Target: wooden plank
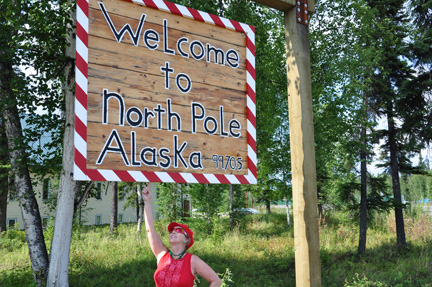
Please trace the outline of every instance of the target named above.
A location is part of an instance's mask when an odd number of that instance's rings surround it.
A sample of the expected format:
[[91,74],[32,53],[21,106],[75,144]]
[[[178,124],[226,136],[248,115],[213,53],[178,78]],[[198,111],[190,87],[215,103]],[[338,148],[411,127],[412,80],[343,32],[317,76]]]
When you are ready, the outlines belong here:
[[97,106],[96,109],[100,108],[101,104],[99,99],[104,88],[122,94],[126,99],[137,100],[142,100],[145,105],[147,102],[166,103],[166,98],[170,98],[175,102],[184,103],[189,102],[206,102],[209,108],[218,109],[220,105],[223,105],[225,110],[229,112],[233,111],[243,111],[246,100],[246,96],[244,91],[235,90],[197,83],[195,83],[193,88],[188,94],[184,94],[165,89],[157,84],[163,81],[163,76],[159,75],[144,74],[140,72],[129,72],[118,73],[118,70],[112,67],[107,67],[94,65],[88,72],[93,75],[100,75],[100,77],[92,77],[89,84],[89,94],[92,94],[89,101],[95,101]]
[[[173,26],[170,25],[170,31],[181,26],[183,30],[187,31],[192,35],[200,35],[209,39],[213,39],[218,41],[227,42],[227,38],[231,40],[233,44],[239,46],[244,45],[245,39],[244,34],[231,30],[205,23],[198,22],[195,20],[184,17],[180,17],[166,12],[157,10],[136,4],[132,7],[130,2],[119,0],[104,0],[102,1],[90,1],[90,10],[101,10],[97,2],[103,2],[112,13],[108,14],[111,16],[113,15],[123,16],[124,19],[139,19],[143,13],[146,14],[144,29],[146,28],[149,23],[160,25],[163,23],[163,19],[167,19],[169,23],[173,23]],[[123,26],[127,22],[125,21],[118,24],[119,28]],[[197,25],[199,25],[200,29],[197,29]],[[132,25],[133,29],[137,26]]]
[[[222,168],[216,169],[216,165],[212,158],[213,154],[224,155],[229,155],[236,158],[242,158],[243,169],[239,170],[234,170],[228,169],[228,174],[247,174],[247,146],[245,142],[239,144],[240,139],[229,137],[221,137],[218,135],[210,135],[186,133],[174,133],[169,131],[161,130],[139,128],[121,127],[117,125],[108,125],[107,129],[103,130],[93,123],[88,123],[89,129],[95,130],[88,138],[88,143],[90,147],[87,154],[88,158],[87,164],[88,168],[96,168],[101,167],[95,164],[109,135],[106,131],[110,132],[114,129],[117,130],[127,155],[130,161],[131,147],[131,139],[130,132],[135,131],[137,136],[136,141],[136,150],[138,154],[143,147],[153,147],[159,149],[164,147],[169,149],[168,153],[173,159],[174,153],[174,140],[173,135],[177,135],[179,148],[184,142],[188,142],[182,154],[186,160],[192,152],[199,148],[202,153],[203,164],[206,169],[205,173],[222,173]],[[155,168],[143,166],[137,167],[126,166],[120,154],[109,152],[103,162],[104,168],[109,168],[119,170],[135,170],[150,171]],[[179,172],[191,172],[180,165],[179,169],[172,166],[164,171]],[[200,169],[192,171],[196,173],[204,173]],[[119,147],[115,140],[111,146]],[[232,145],[236,147],[233,153]],[[139,160],[139,154],[134,157]]]
[[310,68],[309,37],[308,26],[296,22],[296,12],[294,8],[285,12],[285,28],[287,48],[287,68],[290,138],[293,197],[294,230],[296,287],[321,287],[321,277],[320,254],[318,222],[316,178],[315,153],[311,81]]
[[[176,52],[174,56],[181,57],[176,46],[177,40],[183,37],[187,38],[190,42],[184,42],[181,46],[186,53],[191,54],[188,45],[193,41],[197,40],[204,44],[208,43],[217,48],[227,51],[232,48],[239,49],[245,45],[245,39],[244,35],[230,30],[218,28],[218,38],[215,38],[214,34],[208,32],[204,33],[197,33],[195,29],[189,31],[179,30],[175,28],[178,26],[178,21],[168,22],[168,47]],[[92,28],[89,32],[90,35],[107,39],[116,42],[114,35],[109,27],[105,18],[99,10],[95,9],[91,9],[90,14],[92,22]],[[159,42],[153,41],[149,42],[152,44],[158,44],[156,51],[163,52],[163,35],[164,31],[162,19],[160,23],[153,23],[148,20],[147,16],[145,22],[142,28],[144,34],[148,30],[152,30],[156,32],[160,38]],[[110,18],[119,31],[124,25],[129,24],[132,28],[134,32],[139,25],[140,19],[139,17],[135,19],[126,18],[122,15],[110,14]],[[130,45],[134,45],[129,33],[126,33],[122,40],[122,44]],[[149,52],[150,50],[144,42],[142,36],[137,45]],[[222,29],[226,32],[224,38],[221,33]]]
[[[94,69],[94,65],[106,67],[113,67],[121,70],[139,72],[146,74],[156,75],[164,77],[165,73],[161,71],[161,67],[164,67],[168,58],[163,52],[153,51],[150,58],[146,49],[137,49],[137,47],[130,45],[113,45],[113,41],[108,40],[101,38],[95,38],[90,35],[89,42],[93,40],[93,44],[99,47],[104,47],[104,50],[96,49],[89,50],[89,70]],[[245,91],[246,79],[244,64],[238,69],[233,69],[227,66],[213,65],[203,61],[198,61],[180,57],[176,57],[171,60],[169,65],[174,71],[170,76],[170,85],[175,85],[174,80],[176,75],[180,72],[186,74],[191,78],[192,84],[197,83],[205,84],[243,91]],[[164,88],[164,79],[161,77],[160,85]],[[96,77],[100,75],[89,73],[89,77]],[[243,56],[245,52],[243,53],[239,54]],[[207,72],[203,73],[204,69]]]
[[[191,132],[192,122],[191,113],[192,109],[191,104],[175,102],[175,99],[171,99],[171,112],[179,115],[181,124],[181,132]],[[144,110],[151,111],[155,114],[157,113],[153,110],[160,105],[162,109],[167,110],[167,97],[161,97],[157,100],[166,100],[159,102],[148,102],[145,106],[141,106],[142,101],[138,100],[132,101],[129,99],[125,98],[125,111],[133,107],[138,108],[144,115]],[[241,125],[241,133],[244,137],[246,134],[246,114],[233,110],[229,111],[222,108],[223,114],[224,130],[228,129],[227,124],[232,119],[238,120]],[[88,105],[88,122],[98,123],[100,124],[102,120],[102,102],[100,101],[89,100]],[[108,120],[108,124],[119,124],[119,106],[118,101],[113,99],[109,101],[107,110]],[[205,117],[212,117],[221,123],[220,116],[221,109],[219,104],[216,106],[204,106]],[[152,128],[157,129],[158,122],[157,115],[154,117],[148,116],[148,128]],[[205,133],[203,126],[203,120],[197,120],[197,133]],[[167,129],[167,114],[166,112],[162,114],[162,129]],[[173,118],[172,123],[174,127],[178,127],[178,122],[176,118]],[[197,115],[201,115],[202,111],[201,108],[195,108]],[[137,120],[138,116],[137,113],[133,113],[132,120]],[[90,99],[102,97],[99,95],[91,95]],[[209,128],[213,128],[213,124],[209,122]],[[140,126],[144,127],[144,122]],[[221,131],[220,127],[217,131]],[[87,132],[91,133],[91,129]],[[126,120],[124,125],[127,125]]]

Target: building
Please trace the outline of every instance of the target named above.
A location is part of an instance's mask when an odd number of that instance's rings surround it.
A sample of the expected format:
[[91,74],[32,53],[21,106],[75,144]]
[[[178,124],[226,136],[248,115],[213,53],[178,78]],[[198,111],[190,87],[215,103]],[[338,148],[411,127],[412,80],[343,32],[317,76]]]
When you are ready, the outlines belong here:
[[[107,182],[96,182],[94,186],[96,196],[88,199],[76,213],[76,217],[82,224],[89,225],[95,225],[110,224],[111,216],[112,194],[112,185]],[[49,178],[41,181],[34,184],[34,188],[39,207],[43,226],[46,227],[50,224],[50,219],[54,218],[55,214],[55,202],[57,198],[58,186],[58,179]],[[10,228],[24,229],[24,225],[19,204],[16,198],[14,190],[10,190],[9,194],[7,210],[7,226]],[[118,223],[137,222],[137,211],[135,207],[127,206],[127,202],[125,194],[129,194],[134,191],[119,190],[118,207]],[[154,217],[157,218],[155,199],[156,199],[156,184],[151,184],[153,212]]]
[[[96,196],[87,199],[85,203],[77,210],[76,215],[77,219],[83,224],[88,225],[93,225],[110,224],[111,216],[112,194],[112,184],[105,182],[95,182],[93,189]],[[50,219],[54,218],[55,214],[55,203],[57,199],[59,177],[51,176],[41,180],[37,180],[35,175],[32,179],[33,188],[35,191],[43,226],[46,227],[50,224]],[[50,158],[61,146],[53,147],[48,144],[52,142],[54,131],[45,131],[39,138],[30,143],[28,154],[34,162],[42,163],[44,158]],[[16,193],[14,189],[14,184],[10,183],[8,198],[7,213],[7,226],[10,228],[24,229],[24,225],[19,204],[16,198]],[[122,223],[137,222],[137,212],[136,208],[127,204],[126,196],[136,191],[119,188],[118,205],[118,224]],[[152,198],[153,214],[154,218],[158,218],[156,201],[157,195],[157,184],[150,184],[150,188],[152,192]],[[188,217],[191,209],[189,197],[187,197],[182,201],[182,207],[186,210],[184,215]],[[21,121],[23,128],[30,127],[28,116],[24,114]],[[60,170],[61,166],[56,168]]]

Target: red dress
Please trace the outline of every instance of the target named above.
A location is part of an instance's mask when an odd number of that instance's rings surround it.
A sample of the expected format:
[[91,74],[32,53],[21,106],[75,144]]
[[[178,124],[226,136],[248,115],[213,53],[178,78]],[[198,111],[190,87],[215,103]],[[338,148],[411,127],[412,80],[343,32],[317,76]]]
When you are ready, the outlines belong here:
[[157,287],[193,287],[195,277],[191,271],[191,259],[192,255],[190,253],[186,253],[181,259],[175,260],[171,257],[168,251],[161,259],[157,267],[157,269],[154,275],[154,279]]

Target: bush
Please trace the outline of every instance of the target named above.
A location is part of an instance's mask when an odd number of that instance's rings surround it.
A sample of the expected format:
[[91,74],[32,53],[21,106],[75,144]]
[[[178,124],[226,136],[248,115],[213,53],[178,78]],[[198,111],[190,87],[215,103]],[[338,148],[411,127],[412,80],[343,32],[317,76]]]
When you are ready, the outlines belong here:
[[19,249],[26,244],[26,236],[24,231],[22,231],[14,229],[10,229],[0,234],[0,246],[10,252]]
[[362,277],[364,278],[359,278],[359,274],[356,274],[356,276],[353,281],[352,283],[346,282],[344,286],[345,287],[367,287],[365,286],[372,287],[387,287],[388,285],[384,283],[377,281],[371,281],[366,278],[366,276]]

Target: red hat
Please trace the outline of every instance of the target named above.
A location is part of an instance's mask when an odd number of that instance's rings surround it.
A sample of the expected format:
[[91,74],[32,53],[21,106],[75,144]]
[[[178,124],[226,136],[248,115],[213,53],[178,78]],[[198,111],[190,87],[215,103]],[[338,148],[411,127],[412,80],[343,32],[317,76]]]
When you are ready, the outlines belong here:
[[188,249],[194,244],[193,233],[190,229],[186,224],[183,224],[175,222],[171,222],[168,226],[168,231],[171,233],[174,228],[178,226],[183,228],[186,232],[190,240],[189,244],[187,247]]

